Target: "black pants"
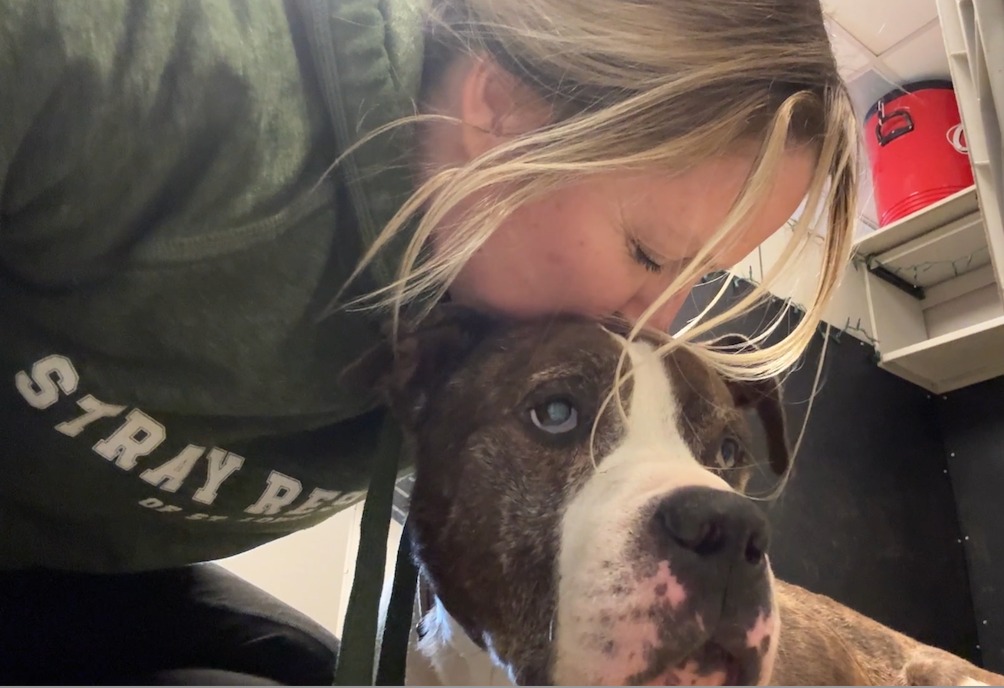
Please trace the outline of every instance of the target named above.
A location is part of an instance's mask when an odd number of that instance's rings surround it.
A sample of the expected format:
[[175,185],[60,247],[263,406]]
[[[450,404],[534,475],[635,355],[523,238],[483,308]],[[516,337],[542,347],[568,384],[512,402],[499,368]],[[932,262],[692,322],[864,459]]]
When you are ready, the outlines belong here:
[[155,685],[331,685],[338,649],[338,640],[316,623],[218,565],[208,564],[172,570],[122,575],[96,575],[48,571],[0,572],[0,684]]

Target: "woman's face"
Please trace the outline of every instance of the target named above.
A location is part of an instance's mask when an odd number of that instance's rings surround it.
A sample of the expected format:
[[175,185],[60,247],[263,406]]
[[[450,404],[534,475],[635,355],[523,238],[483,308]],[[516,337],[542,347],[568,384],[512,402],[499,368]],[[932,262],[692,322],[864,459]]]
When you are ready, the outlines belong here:
[[[755,146],[748,145],[727,156],[715,157],[674,176],[664,171],[598,176],[567,186],[520,208],[507,218],[464,267],[449,289],[453,301],[520,318],[566,312],[600,318],[615,314],[634,321],[652,304],[723,222],[754,164]],[[515,135],[531,131],[551,121],[550,107],[489,59],[461,57],[448,68],[432,93],[431,110],[456,118],[462,125],[434,125],[426,133],[424,158],[430,169],[463,164]],[[771,191],[715,258],[716,268],[729,268],[740,261],[788,221],[806,194],[816,160],[815,152],[803,145],[784,154]],[[690,284],[660,308],[648,324],[663,330],[668,329],[688,294]]]
[[[752,156],[738,155],[711,159],[683,173],[671,176],[661,172],[602,176],[571,185],[524,206],[511,215],[468,262],[450,288],[451,300],[517,317],[570,313],[599,317],[616,314],[636,321],[719,227],[739,193],[753,162]],[[782,161],[772,191],[716,257],[716,269],[734,266],[791,218],[808,189],[816,156],[807,149],[791,150]],[[687,288],[663,305],[647,324],[665,331],[669,328],[687,296]]]

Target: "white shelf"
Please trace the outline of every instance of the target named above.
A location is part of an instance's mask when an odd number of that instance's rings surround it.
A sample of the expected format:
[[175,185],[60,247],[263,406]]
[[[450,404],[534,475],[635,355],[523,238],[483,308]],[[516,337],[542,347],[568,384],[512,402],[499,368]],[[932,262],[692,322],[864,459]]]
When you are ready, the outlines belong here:
[[1004,316],[1000,316],[909,346],[882,353],[882,367],[932,392],[941,393],[957,389],[1004,374]]
[[[865,291],[873,332],[876,338],[881,367],[934,393],[942,393],[1004,374],[1004,295],[1000,286],[1004,283],[994,265],[988,225],[973,186],[863,238],[855,244],[855,253],[872,268],[865,274]],[[895,276],[892,282],[882,274]]]
[[959,219],[979,212],[976,188],[975,184],[940,201],[873,232],[868,233],[855,242],[855,252],[863,256],[879,254],[923,236],[936,229]]
[[925,288],[940,284],[991,264],[990,253],[982,215],[977,200],[974,185],[884,228],[862,238],[854,247],[858,255],[875,264],[880,265],[912,285]]
[[937,0],[943,35],[974,174],[975,185],[857,240],[853,250],[871,269],[864,273],[866,300],[881,367],[932,392],[944,393],[1004,374],[1004,145],[1004,3],[963,0]]

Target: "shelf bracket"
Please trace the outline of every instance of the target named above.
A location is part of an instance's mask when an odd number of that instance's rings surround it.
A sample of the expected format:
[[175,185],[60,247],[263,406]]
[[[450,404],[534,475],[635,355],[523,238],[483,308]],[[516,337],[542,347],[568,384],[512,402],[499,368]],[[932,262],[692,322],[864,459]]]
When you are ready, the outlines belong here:
[[867,256],[865,259],[865,266],[870,273],[883,280],[918,300],[923,300],[925,297],[925,291],[923,287],[912,283],[898,275],[884,266],[873,256]]

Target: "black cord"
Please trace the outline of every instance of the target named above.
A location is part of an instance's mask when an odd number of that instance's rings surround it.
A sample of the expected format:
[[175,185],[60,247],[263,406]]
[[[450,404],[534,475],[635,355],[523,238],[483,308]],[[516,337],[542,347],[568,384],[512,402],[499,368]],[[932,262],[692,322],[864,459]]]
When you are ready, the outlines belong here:
[[407,521],[403,531],[396,559],[394,580],[385,620],[376,681],[376,685],[404,686],[408,646],[412,626],[413,614],[417,588],[417,571],[413,557]]
[[352,586],[342,636],[333,685],[373,685],[379,610],[385,570],[388,537],[399,457],[403,446],[401,428],[389,414],[385,419],[375,457],[375,463],[360,523],[360,538]]

